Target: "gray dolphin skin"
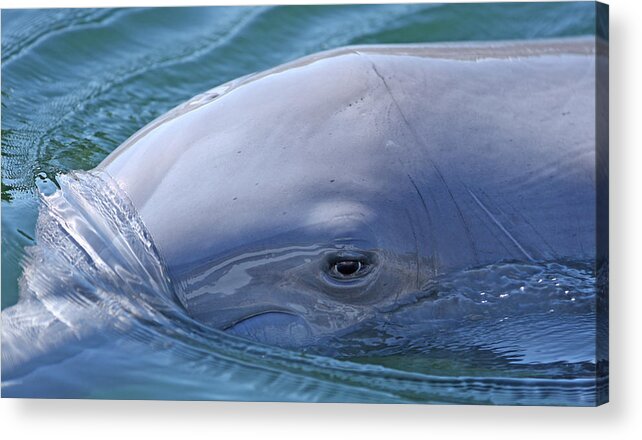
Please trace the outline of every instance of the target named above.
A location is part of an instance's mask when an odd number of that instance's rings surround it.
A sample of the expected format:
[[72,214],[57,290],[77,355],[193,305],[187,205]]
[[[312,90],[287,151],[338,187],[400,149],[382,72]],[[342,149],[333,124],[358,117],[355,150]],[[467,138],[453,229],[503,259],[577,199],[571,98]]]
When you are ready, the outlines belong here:
[[594,38],[519,42],[347,47],[312,55],[258,74],[246,76],[199,95],[139,130],[97,167],[112,177],[133,203],[165,261],[181,303],[195,320],[237,335],[279,345],[297,344],[349,327],[410,292],[418,291],[438,274],[503,261],[596,259],[597,186],[608,171],[596,169],[596,64],[601,62]]

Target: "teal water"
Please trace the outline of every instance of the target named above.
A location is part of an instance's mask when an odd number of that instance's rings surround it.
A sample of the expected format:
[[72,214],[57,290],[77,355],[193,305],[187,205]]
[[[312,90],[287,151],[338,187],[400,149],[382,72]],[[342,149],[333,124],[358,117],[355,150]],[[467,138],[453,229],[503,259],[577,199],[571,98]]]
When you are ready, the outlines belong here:
[[[33,245],[39,205],[37,193],[38,183],[72,170],[90,170],[136,130],[178,104],[199,93],[237,77],[268,68],[317,51],[350,44],[403,43],[528,39],[601,34],[603,25],[595,22],[595,5],[589,1],[579,3],[359,5],[321,6],[12,10],[2,12],[2,310],[17,302],[27,247]],[[477,394],[444,397],[443,389],[458,387],[452,383],[409,391],[425,374],[433,378],[435,371],[464,372],[471,377],[489,376],[491,369],[474,369],[474,365],[487,365],[484,360],[495,355],[511,365],[510,349],[485,346],[469,361],[452,363],[452,343],[429,341],[433,361],[427,368],[421,361],[422,350],[416,350],[401,363],[402,351],[372,353],[353,346],[346,357],[368,367],[355,372],[342,365],[334,374],[324,372],[332,366],[307,360],[299,364],[293,382],[273,372],[282,367],[275,361],[263,370],[271,373],[255,376],[254,388],[241,389],[250,374],[241,368],[235,353],[223,356],[228,360],[196,366],[222,382],[218,388],[203,388],[203,384],[190,382],[191,371],[175,370],[171,384],[161,370],[173,358],[157,357],[143,368],[153,378],[145,385],[130,367],[130,382],[122,378],[121,387],[112,388],[93,376],[73,386],[74,396],[120,397],[231,398],[293,400],[424,401],[483,402]],[[527,383],[510,384],[523,399],[496,390],[497,403],[591,404],[594,391],[584,381],[580,387],[545,383],[538,398],[526,393]],[[542,370],[514,370],[507,376],[543,380],[552,369],[565,380],[589,380],[594,371],[589,354],[570,350],[569,365],[551,364],[537,358]],[[560,269],[578,289],[593,286],[595,279],[590,273],[575,274],[575,267]],[[388,368],[391,382],[367,388],[373,368]],[[587,309],[576,323],[583,330],[594,320],[594,310]],[[86,365],[100,365],[106,355],[85,351]],[[115,365],[127,362],[126,349],[108,351]],[[328,359],[347,349],[329,344]],[[479,389],[497,389],[498,384],[479,381]],[[328,378],[348,385],[336,389],[326,383]],[[191,343],[212,344],[224,353],[219,341],[205,343],[196,337]],[[272,394],[257,394],[256,387],[272,390]],[[193,390],[192,394],[179,394],[186,387]],[[224,385],[221,370],[230,375]],[[402,376],[401,370],[420,376]],[[529,358],[522,352],[519,362]]]

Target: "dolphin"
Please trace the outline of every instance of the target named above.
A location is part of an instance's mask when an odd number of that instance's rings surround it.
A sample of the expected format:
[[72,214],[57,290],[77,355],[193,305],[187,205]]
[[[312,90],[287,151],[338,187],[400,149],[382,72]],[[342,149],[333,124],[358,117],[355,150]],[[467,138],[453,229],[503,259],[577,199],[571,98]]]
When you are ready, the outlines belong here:
[[552,41],[349,47],[319,53],[223,85],[192,99],[142,128],[97,167],[113,178],[132,201],[164,259],[182,304],[193,318],[225,331],[268,340],[272,337],[305,338],[349,326],[407,292],[416,291],[440,273],[502,261],[527,261],[597,258],[597,188],[607,177],[599,163],[596,133],[596,61],[598,54],[595,38]]
[[440,274],[507,261],[522,262],[607,259],[608,244],[598,232],[608,230],[605,207],[608,202],[608,133],[597,103],[604,102],[605,86],[597,81],[597,72],[607,67],[606,49],[592,38],[531,41],[364,46],[352,46],[317,53],[259,73],[239,78],[196,96],[141,129],[110,154],[95,170],[108,178],[131,203],[162,258],[178,302],[192,318],[212,328],[277,346],[301,345],[348,328],[412,293],[420,291]]

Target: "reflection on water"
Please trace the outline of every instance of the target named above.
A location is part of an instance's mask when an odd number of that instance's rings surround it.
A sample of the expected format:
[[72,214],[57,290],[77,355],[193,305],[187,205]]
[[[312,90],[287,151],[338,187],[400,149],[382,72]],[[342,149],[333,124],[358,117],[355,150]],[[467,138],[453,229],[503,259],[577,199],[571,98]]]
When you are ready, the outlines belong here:
[[131,205],[107,176],[96,173],[77,173],[57,177],[60,190],[43,181],[42,209],[37,228],[37,246],[29,248],[19,305],[3,311],[3,396],[18,396],[337,401],[440,402],[592,405],[603,383],[596,383],[595,322],[595,277],[590,262],[552,262],[537,264],[499,264],[439,277],[420,291],[344,332],[291,351],[265,346],[225,334],[196,322],[184,312],[153,243]]
[[[138,128],[190,97],[232,79],[324,49],[350,44],[541,38],[593,34],[595,30],[593,3],[384,5],[246,8],[76,9],[2,11],[2,220],[3,396],[272,400],[556,404],[592,405],[606,387],[606,355],[594,353],[595,322],[602,306],[595,297],[596,279],[592,262],[547,262],[527,265],[503,264],[446,275],[394,307],[379,311],[371,320],[298,351],[288,351],[244,341],[203,326],[186,315],[173,297],[174,292],[160,259],[137,216],[109,182],[94,174],[59,175],[77,169],[91,169]],[[37,187],[45,194],[36,232],[39,205]]]

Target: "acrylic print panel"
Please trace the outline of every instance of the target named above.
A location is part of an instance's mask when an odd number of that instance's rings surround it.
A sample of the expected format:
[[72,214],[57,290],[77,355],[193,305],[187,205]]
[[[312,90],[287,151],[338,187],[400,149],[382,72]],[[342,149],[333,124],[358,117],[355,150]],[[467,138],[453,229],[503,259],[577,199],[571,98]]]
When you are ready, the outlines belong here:
[[239,7],[3,10],[2,18],[2,397],[483,404],[592,406],[608,401],[608,7],[592,2]]

